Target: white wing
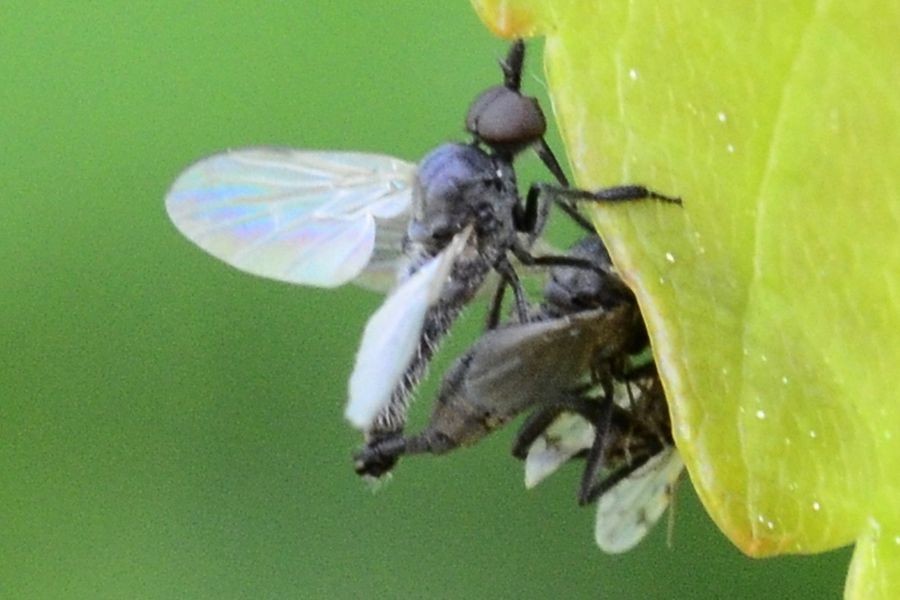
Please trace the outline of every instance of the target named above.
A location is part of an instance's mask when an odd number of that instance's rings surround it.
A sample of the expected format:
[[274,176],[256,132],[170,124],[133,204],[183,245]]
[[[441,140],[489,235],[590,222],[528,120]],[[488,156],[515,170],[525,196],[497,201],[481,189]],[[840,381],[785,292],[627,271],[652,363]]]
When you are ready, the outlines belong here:
[[252,274],[288,282],[332,288],[353,280],[365,270],[372,272],[390,271],[387,285],[393,284],[393,262],[401,256],[400,240],[408,222],[415,165],[383,155],[343,152],[321,152],[264,147],[231,151],[207,157],[187,168],[176,180],[166,197],[166,209],[175,226],[200,248],[231,265]]
[[389,404],[393,390],[400,381],[418,348],[427,311],[438,299],[455,261],[465,248],[472,230],[470,226],[458,234],[442,252],[430,260],[392,292],[367,323],[349,385],[349,399],[344,416],[359,430],[368,431],[379,412]]
[[676,448],[669,446],[633,473],[615,485],[598,499],[595,536],[598,546],[607,553],[621,553],[630,550],[643,539],[669,505],[675,484],[684,467]]
[[581,416],[571,413],[562,413],[534,441],[529,448],[525,463],[525,482],[526,488],[531,489],[579,452],[592,446],[595,438],[595,427]]

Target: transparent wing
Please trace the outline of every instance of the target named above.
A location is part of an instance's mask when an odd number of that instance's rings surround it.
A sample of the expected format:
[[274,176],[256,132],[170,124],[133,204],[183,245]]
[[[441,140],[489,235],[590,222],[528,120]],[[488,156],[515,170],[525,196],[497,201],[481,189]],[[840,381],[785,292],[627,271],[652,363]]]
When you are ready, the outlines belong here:
[[392,292],[367,323],[349,385],[349,399],[344,416],[359,430],[368,431],[380,411],[389,404],[393,390],[400,381],[418,348],[427,311],[438,299],[455,261],[465,248],[472,230],[468,227],[458,234],[444,250],[425,264]]
[[368,267],[374,273],[394,270],[394,262],[402,258],[400,243],[408,218],[415,165],[387,156],[361,153],[303,151],[270,147],[235,150],[207,157],[187,168],[177,179],[166,196],[166,209],[175,226],[199,247],[232,266],[252,274],[288,282],[325,287],[339,286],[359,276]]
[[620,553],[628,551],[643,539],[669,505],[675,484],[684,467],[676,448],[668,446],[663,451],[653,457],[644,465],[615,485],[598,499],[595,536],[598,546],[607,553]]
[[569,413],[561,413],[551,424],[530,446],[525,462],[525,486],[529,489],[535,486],[578,453],[589,448],[593,445],[595,437],[595,427],[580,415]]

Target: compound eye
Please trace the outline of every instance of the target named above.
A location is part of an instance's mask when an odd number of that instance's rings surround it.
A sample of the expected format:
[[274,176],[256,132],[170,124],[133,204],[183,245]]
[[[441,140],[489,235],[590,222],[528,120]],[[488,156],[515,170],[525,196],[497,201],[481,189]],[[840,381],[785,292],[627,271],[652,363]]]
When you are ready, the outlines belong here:
[[540,140],[546,131],[546,121],[536,99],[531,97],[525,97],[516,91],[503,86],[495,86],[488,89],[476,98],[470,107],[466,120],[466,129],[480,141],[493,148],[515,153]]

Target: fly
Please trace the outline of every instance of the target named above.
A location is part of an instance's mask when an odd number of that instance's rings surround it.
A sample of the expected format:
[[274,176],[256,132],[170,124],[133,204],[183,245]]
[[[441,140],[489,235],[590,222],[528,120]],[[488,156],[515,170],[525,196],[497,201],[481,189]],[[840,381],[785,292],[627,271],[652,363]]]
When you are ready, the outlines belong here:
[[[525,47],[518,39],[502,62],[503,84],[486,89],[471,105],[465,120],[472,142],[443,144],[431,152],[417,165],[384,155],[261,147],[230,151],[202,159],[182,172],[166,196],[166,210],[177,228],[199,247],[234,267],[256,275],[298,284],[331,287],[351,282],[390,293],[366,326],[351,379],[345,416],[372,443],[402,434],[410,397],[438,345],[463,308],[475,297],[492,271],[501,276],[489,322],[494,326],[505,287],[513,289],[518,318],[526,319],[527,301],[510,257],[528,265],[591,267],[575,257],[533,256],[531,246],[541,232],[552,201],[579,222],[588,225],[574,207],[577,200],[617,202],[644,199],[680,202],[640,186],[622,186],[591,192],[571,189],[544,137],[547,124],[538,102],[520,92]],[[533,147],[559,184],[532,184],[524,200],[519,197],[513,162],[520,153]]]

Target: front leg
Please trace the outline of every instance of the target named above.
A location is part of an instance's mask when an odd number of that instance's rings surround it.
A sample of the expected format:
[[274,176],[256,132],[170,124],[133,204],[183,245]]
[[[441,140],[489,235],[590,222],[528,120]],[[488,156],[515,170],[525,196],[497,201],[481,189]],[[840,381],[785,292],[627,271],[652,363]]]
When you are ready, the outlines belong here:
[[577,210],[575,203],[579,201],[614,203],[647,200],[653,200],[681,205],[681,199],[659,193],[641,185],[626,185],[604,188],[594,191],[590,191],[544,183],[534,183],[529,189],[526,199],[526,213],[530,205],[545,205],[549,206],[549,202],[541,199],[545,197],[556,204],[580,226],[591,233],[595,232],[593,225],[582,215]]
[[525,199],[524,207],[517,202],[513,209],[513,225],[518,232],[533,236],[537,236],[546,220],[549,210],[549,203],[543,202],[539,193],[531,193],[535,186],[532,185]]
[[558,203],[565,200],[571,202],[580,201],[603,202],[614,203],[647,200],[653,200],[680,205],[683,201],[679,198],[661,194],[642,185],[622,185],[599,189],[595,191],[591,191],[542,183],[532,184],[529,194],[546,195],[552,200]]
[[595,233],[595,228],[577,209],[571,201],[566,201],[557,191],[569,189],[567,180],[562,187],[544,183],[532,183],[526,196],[524,213],[528,214],[529,210],[537,215],[539,211],[543,214],[543,219],[545,222],[549,211],[550,201],[555,201],[560,208],[578,225],[589,233]]

